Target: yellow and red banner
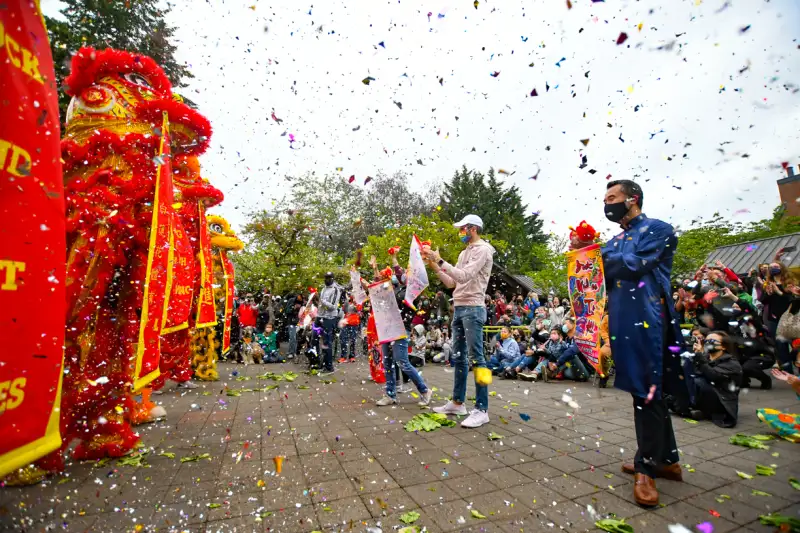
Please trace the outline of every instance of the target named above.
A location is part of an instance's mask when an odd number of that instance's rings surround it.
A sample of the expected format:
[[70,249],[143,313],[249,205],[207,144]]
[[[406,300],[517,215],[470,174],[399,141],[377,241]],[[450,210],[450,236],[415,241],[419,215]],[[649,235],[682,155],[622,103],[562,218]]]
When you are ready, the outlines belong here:
[[580,352],[584,357],[598,372],[602,377],[603,373],[599,359],[600,341],[600,324],[605,310],[606,300],[606,292],[603,266],[600,245],[595,244],[576,250],[567,253],[568,265],[568,286],[571,305],[576,322],[576,327],[574,339]]
[[198,329],[216,325],[216,312],[213,291],[213,277],[212,256],[210,238],[204,205],[201,200],[199,203],[198,219],[199,227],[199,243],[200,249],[198,255],[200,266],[200,292],[197,298],[197,314],[194,327]]
[[174,211],[172,207],[174,200],[171,163],[169,124],[167,113],[163,113],[160,144],[150,232],[146,275],[134,375],[133,390],[138,391],[159,376],[160,346],[160,336],[163,328],[167,321],[168,301],[173,280],[171,264],[174,259],[173,247],[174,239],[172,228],[174,217]]
[[0,10],[0,93],[5,103],[0,106],[0,215],[5,222],[0,230],[0,478],[61,447],[59,427],[66,306],[65,285],[66,243],[64,201],[61,164],[59,112],[52,57],[38,2],[7,2]]
[[235,276],[234,267],[225,250],[220,250],[219,253],[224,275],[225,289],[225,309],[224,326],[222,348],[222,354],[225,355],[230,350],[231,328],[231,322],[233,310],[233,305]]
[[170,263],[170,268],[172,275],[172,281],[166,321],[161,333],[163,335],[185,329],[189,326],[189,321],[194,293],[194,260],[192,246],[177,214],[172,213],[173,221],[171,225],[173,258]]

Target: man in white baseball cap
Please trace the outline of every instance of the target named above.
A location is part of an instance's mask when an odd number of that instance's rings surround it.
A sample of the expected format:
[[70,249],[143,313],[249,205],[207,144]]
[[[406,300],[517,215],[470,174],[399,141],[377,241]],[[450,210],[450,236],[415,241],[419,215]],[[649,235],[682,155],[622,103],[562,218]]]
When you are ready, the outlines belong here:
[[[454,385],[452,400],[434,409],[437,413],[467,415],[465,401],[470,359],[474,360],[477,368],[487,368],[483,350],[483,327],[487,318],[484,300],[493,264],[494,248],[480,237],[483,226],[482,218],[471,213],[454,225],[459,228],[461,240],[468,246],[460,253],[456,266],[450,265],[440,257],[438,250],[431,250],[429,246],[423,247],[423,254],[428,264],[435,272],[444,285],[453,289],[454,308],[452,324],[452,358],[455,364]],[[476,377],[476,407],[462,423],[461,427],[476,428],[488,423],[488,386],[479,384]]]

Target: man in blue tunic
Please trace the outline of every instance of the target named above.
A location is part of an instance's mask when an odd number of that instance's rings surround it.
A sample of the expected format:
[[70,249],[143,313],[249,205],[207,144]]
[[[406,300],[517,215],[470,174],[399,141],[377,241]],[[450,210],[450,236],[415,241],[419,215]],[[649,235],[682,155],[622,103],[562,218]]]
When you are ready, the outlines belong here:
[[608,182],[605,198],[605,214],[608,219],[620,225],[623,231],[601,248],[608,294],[608,317],[611,346],[616,368],[615,386],[632,394],[638,449],[633,464],[622,465],[623,472],[635,475],[634,498],[641,506],[658,506],[658,496],[654,477],[682,481],[678,452],[669,412],[663,396],[663,387],[675,384],[673,365],[679,365],[680,324],[674,315],[670,287],[670,277],[677,240],[673,227],[663,221],[648,218],[642,213],[643,191],[639,185],[629,179]]

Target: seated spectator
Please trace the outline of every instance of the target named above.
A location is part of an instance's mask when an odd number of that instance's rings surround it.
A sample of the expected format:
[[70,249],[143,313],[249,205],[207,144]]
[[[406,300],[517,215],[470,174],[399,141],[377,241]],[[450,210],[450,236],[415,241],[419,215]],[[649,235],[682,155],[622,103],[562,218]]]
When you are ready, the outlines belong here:
[[544,345],[542,355],[539,362],[531,373],[526,373],[522,372],[518,373],[519,377],[524,380],[537,381],[541,375],[546,373],[546,377],[553,378],[558,374],[558,366],[556,362],[563,353],[568,348],[568,344],[563,340],[563,329],[559,327],[555,327],[551,329],[549,340]]
[[441,337],[437,344],[441,343],[440,353],[437,353],[433,358],[433,362],[439,363],[443,362],[447,363],[451,362],[450,356],[452,351],[451,342],[449,335],[449,329],[446,324],[441,327]]
[[508,305],[507,309],[507,313],[510,318],[510,324],[513,326],[521,326],[523,322],[523,319],[520,313],[520,307],[515,303],[513,302]]
[[694,383],[695,389],[695,409],[692,413],[694,418],[707,418],[720,427],[735,427],[738,417],[738,403],[739,387],[742,376],[742,370],[741,366],[734,356],[734,345],[727,333],[719,331],[714,331],[707,336],[703,346],[695,342],[693,362],[695,371]]
[[488,362],[487,367],[491,369],[494,375],[504,370],[514,361],[519,357],[519,347],[517,343],[513,338],[511,334],[511,330],[508,326],[504,326],[500,332],[501,341],[495,345],[495,352]]
[[536,359],[535,351],[530,346],[526,345],[523,350],[521,347],[521,355],[508,366],[505,370],[503,377],[509,379],[514,379],[521,373],[530,369]]
[[272,363],[283,362],[278,349],[277,342],[277,334],[273,331],[273,327],[271,323],[267,323],[263,333],[258,333],[255,335],[255,339],[263,351],[262,362],[265,363]]
[[586,381],[589,376],[589,372],[581,357],[579,349],[574,340],[575,330],[575,322],[574,318],[566,317],[562,329],[565,337],[565,341],[568,346],[563,352],[556,362],[560,375],[562,372],[564,377],[578,381]]

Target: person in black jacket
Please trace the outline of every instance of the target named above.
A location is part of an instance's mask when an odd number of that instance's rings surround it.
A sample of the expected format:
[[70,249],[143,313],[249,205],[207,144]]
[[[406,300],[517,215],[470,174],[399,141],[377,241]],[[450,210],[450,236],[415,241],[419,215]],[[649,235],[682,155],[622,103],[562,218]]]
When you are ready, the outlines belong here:
[[742,377],[742,367],[734,355],[735,348],[732,340],[727,333],[720,331],[715,331],[706,336],[703,347],[696,341],[694,348],[695,385],[696,389],[694,418],[707,418],[720,427],[735,427],[738,417],[738,402],[739,388]]

